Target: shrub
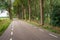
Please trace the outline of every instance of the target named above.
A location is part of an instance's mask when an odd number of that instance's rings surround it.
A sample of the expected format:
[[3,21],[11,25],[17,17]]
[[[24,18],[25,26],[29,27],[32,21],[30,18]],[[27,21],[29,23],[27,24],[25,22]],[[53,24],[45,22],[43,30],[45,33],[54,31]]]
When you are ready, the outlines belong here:
[[51,15],[51,25],[56,26],[60,26],[60,5],[57,5],[53,6],[53,11]]

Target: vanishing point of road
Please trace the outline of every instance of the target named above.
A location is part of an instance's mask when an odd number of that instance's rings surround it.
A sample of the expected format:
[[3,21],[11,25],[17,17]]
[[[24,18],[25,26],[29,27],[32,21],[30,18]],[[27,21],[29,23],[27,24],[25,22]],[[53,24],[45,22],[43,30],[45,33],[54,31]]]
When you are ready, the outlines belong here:
[[60,35],[58,34],[53,33],[41,28],[39,28],[34,25],[33,25],[21,20],[16,20],[12,21],[12,23],[10,25],[3,34],[4,35],[0,36],[0,40],[60,40]]

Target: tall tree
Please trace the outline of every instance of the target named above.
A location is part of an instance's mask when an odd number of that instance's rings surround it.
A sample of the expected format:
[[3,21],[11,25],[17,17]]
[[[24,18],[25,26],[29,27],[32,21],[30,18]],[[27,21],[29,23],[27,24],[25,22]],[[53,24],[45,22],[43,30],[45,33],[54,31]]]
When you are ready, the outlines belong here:
[[22,20],[24,17],[24,7],[22,3]]
[[53,9],[53,0],[50,0],[50,22],[52,25],[51,20],[51,16]]
[[43,1],[45,0],[40,0],[40,11],[41,21],[41,25],[44,25],[44,10]]
[[26,4],[27,6],[26,1],[27,0],[23,1],[25,0],[21,0],[22,6],[22,17],[25,18],[26,21]]
[[12,19],[12,15],[11,8],[11,0],[7,0],[8,4],[8,10],[10,19]]
[[29,12],[29,20],[31,20],[31,9],[30,4],[30,0],[28,0],[28,4]]
[[15,8],[16,6],[15,10],[16,8],[16,13],[18,18],[20,19],[20,11],[21,7],[20,9],[21,4],[21,0],[15,0],[14,5]]

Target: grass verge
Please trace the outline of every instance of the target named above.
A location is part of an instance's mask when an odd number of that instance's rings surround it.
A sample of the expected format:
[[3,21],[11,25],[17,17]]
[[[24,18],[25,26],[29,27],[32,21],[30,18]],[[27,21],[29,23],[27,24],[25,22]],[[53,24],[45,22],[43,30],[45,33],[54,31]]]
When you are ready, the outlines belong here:
[[0,19],[0,37],[8,27],[11,21],[12,20],[6,19],[2,19],[4,18]]
[[59,27],[55,27],[50,25],[46,25],[42,26],[40,24],[33,21],[28,22],[30,21],[26,21],[29,23],[33,25],[37,25],[35,26],[43,28],[51,32],[53,32],[59,34],[60,34],[60,28]]

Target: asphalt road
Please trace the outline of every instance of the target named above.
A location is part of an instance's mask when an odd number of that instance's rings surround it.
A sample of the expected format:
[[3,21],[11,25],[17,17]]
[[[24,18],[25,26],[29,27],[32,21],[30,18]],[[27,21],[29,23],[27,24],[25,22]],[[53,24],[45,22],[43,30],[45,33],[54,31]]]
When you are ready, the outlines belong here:
[[3,34],[4,35],[0,36],[0,40],[60,40],[60,35],[58,34],[53,33],[41,28],[39,28],[35,26],[24,21],[18,20],[14,20],[7,29]]

